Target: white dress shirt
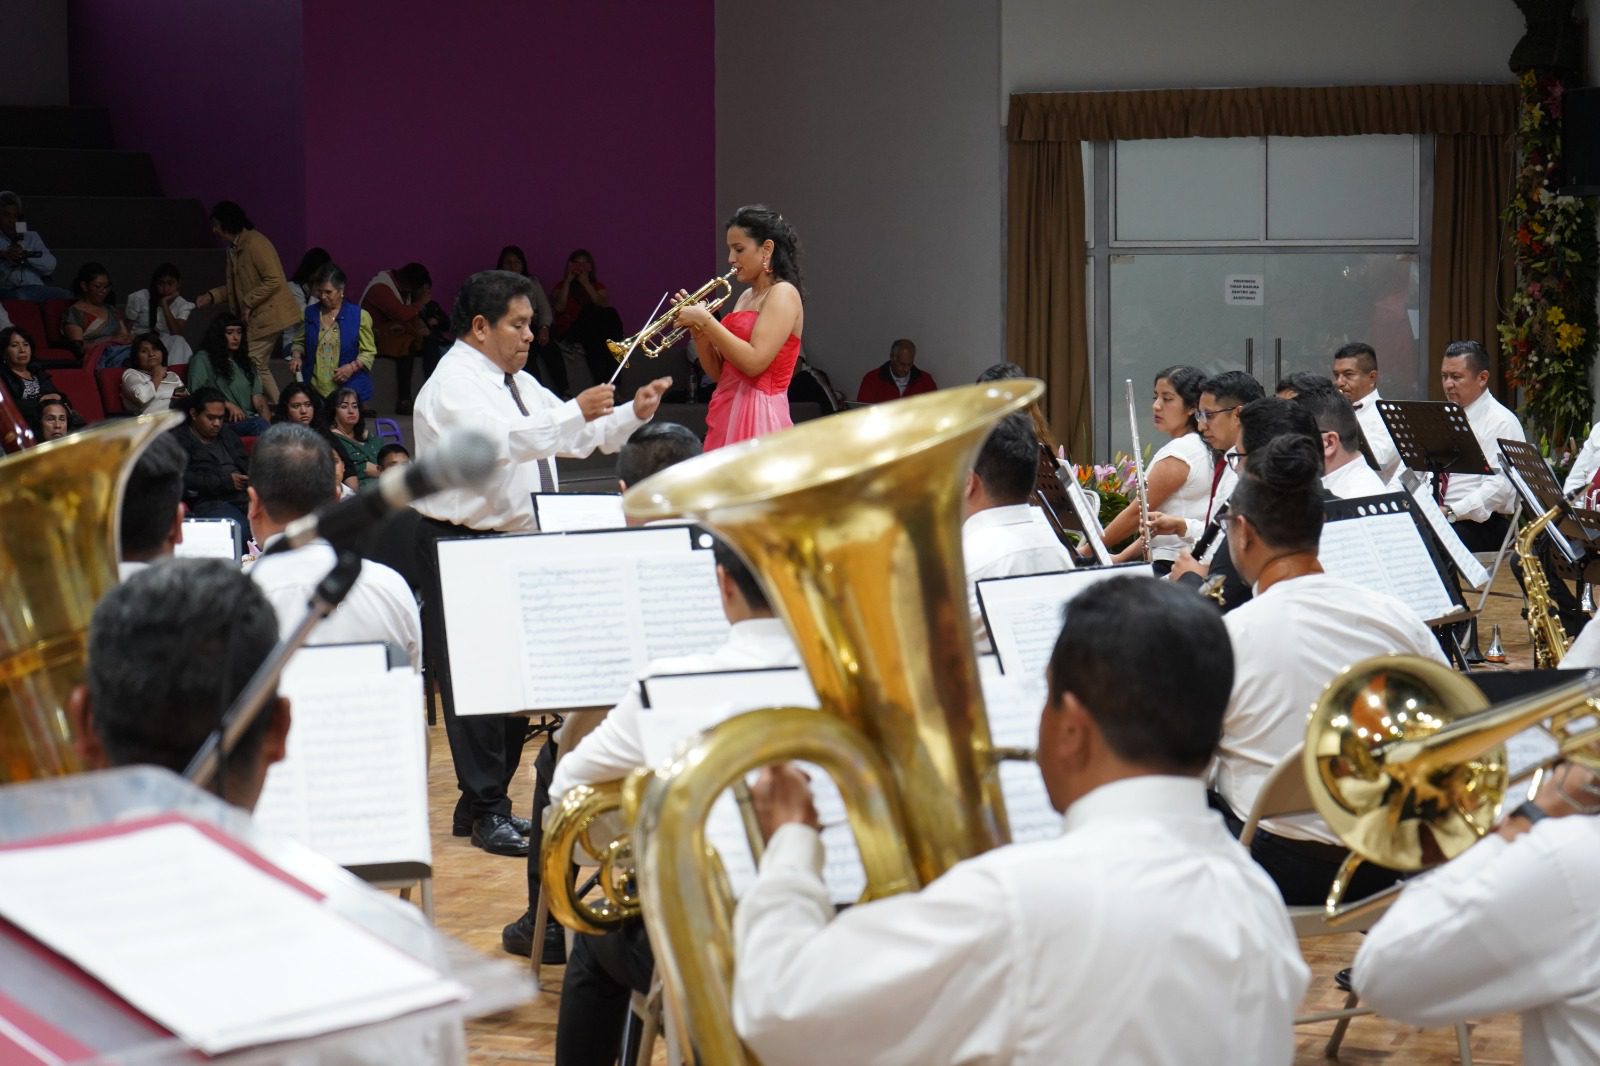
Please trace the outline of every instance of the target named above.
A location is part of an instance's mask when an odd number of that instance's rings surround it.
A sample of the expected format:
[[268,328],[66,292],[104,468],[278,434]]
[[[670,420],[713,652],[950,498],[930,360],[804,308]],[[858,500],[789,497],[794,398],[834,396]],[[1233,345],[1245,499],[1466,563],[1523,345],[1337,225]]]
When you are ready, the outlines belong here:
[[1570,495],[1581,486],[1586,486],[1591,482],[1596,471],[1600,469],[1600,423],[1596,423],[1587,439],[1581,447],[1563,483],[1563,492]]
[[[167,366],[187,365],[192,355],[192,348],[184,337],[169,330],[165,315],[157,314],[155,330],[161,338],[167,350]],[[150,331],[150,290],[146,288],[134,292],[128,296],[125,306],[125,314],[129,322],[129,330],[136,335]],[[195,305],[181,296],[175,296],[170,306],[173,318],[184,324],[195,311]]]
[[1392,480],[1401,468],[1401,460],[1388,428],[1377,407],[1378,401],[1383,399],[1376,388],[1363,398],[1352,402],[1361,432],[1378,466],[1381,480],[1386,483]]
[[[1172,439],[1155,453],[1146,468],[1146,477],[1164,459],[1175,458],[1187,466],[1187,476],[1184,482],[1160,504],[1159,510],[1164,514],[1185,519],[1187,527],[1186,535],[1158,535],[1151,539],[1151,559],[1166,561],[1175,560],[1181,552],[1192,547],[1205,521],[1211,503],[1213,478],[1215,470],[1214,458],[1203,437],[1196,431]],[[1138,506],[1135,499],[1129,506]]]
[[999,848],[956,865],[925,889],[855,906],[836,916],[820,876],[820,836],[807,826],[785,825],[770,840],[757,879],[735,910],[734,1014],[738,1033],[767,1066],[825,1063],[993,1063],[1288,1064],[1293,1055],[1292,1017],[1309,979],[1277,890],[1205,805],[1203,786],[1196,778],[1143,776],[1106,784],[1071,805],[1056,839]]
[[1185,538],[1191,547],[1199,540],[1208,524],[1214,519],[1219,508],[1229,500],[1239,481],[1235,465],[1239,460],[1233,458],[1237,454],[1235,449],[1229,448],[1225,455],[1225,464],[1208,501],[1207,511],[1204,520],[1187,518]]
[[575,399],[563,402],[524,371],[515,375],[518,391],[530,414],[521,415],[507,386],[504,372],[481,352],[459,340],[447,351],[420,391],[414,404],[414,426],[419,459],[436,447],[444,430],[469,427],[488,433],[495,441],[498,453],[495,472],[484,488],[475,490],[456,489],[434,494],[412,505],[426,517],[482,531],[531,532],[536,530],[531,495],[540,490],[539,461],[559,455],[583,457],[598,449],[612,454],[645,422],[635,416],[631,399],[617,404],[610,415],[586,423]]
[[[637,680],[622,700],[607,713],[604,720],[558,761],[548,794],[553,805],[573,786],[614,781],[647,763],[638,723],[641,706],[641,690]],[[733,624],[726,642],[712,652],[657,660],[646,667],[645,676],[770,668],[799,665],[798,655],[785,623],[777,618],[753,618]]]
[[1364,457],[1358,453],[1354,458],[1323,476],[1322,483],[1324,490],[1341,499],[1353,499],[1384,494],[1389,491],[1381,477],[1367,463]]
[[1475,1017],[1513,1011],[1521,1013],[1523,1061],[1530,1066],[1591,1066],[1600,1061],[1600,924],[1594,920],[1593,886],[1600,882],[1600,818],[1573,815],[1544,820],[1511,842],[1490,835],[1444,866],[1408,883],[1398,900],[1365,937],[1354,964],[1353,981],[1364,1005],[1405,1024],[1442,1027]]
[[1073,569],[1071,555],[1048,525],[1035,519],[1036,508],[1027,503],[988,508],[968,516],[962,524],[962,545],[966,571],[969,606],[975,633],[984,633],[975,584],[981,579],[1058,572]]
[[1508,478],[1501,472],[1501,454],[1497,441],[1502,438],[1525,441],[1525,433],[1513,412],[1503,406],[1486,390],[1471,404],[1464,409],[1475,436],[1490,466],[1496,473],[1488,475],[1449,475],[1443,502],[1459,521],[1478,522],[1487,521],[1493,513],[1511,514],[1515,505],[1515,492]]
[[[1391,654],[1417,655],[1448,666],[1433,634],[1407,605],[1392,596],[1369,590],[1327,574],[1312,574],[1276,582],[1224,616],[1234,656],[1235,678],[1216,760],[1216,788],[1240,818],[1247,817],[1270,770],[1304,738],[1308,712],[1325,686],[1346,666],[1369,657]],[[1264,821],[1263,826],[1278,836],[1336,844],[1340,841],[1317,815],[1299,815]]]
[[121,382],[121,391],[126,407],[135,414],[149,414],[170,410],[173,397],[176,391],[184,386],[181,380],[171,369],[165,370],[163,379],[158,383],[148,374],[134,366],[125,370]]
[[1600,666],[1600,626],[1595,625],[1598,619],[1592,617],[1584,626],[1559,663],[1560,669],[1573,669],[1590,668]]
[[[416,601],[406,581],[392,568],[372,560],[363,560],[360,575],[343,602],[310,633],[309,645],[386,641],[404,650],[414,670],[421,669],[421,623]],[[337,554],[329,543],[320,540],[280,554],[260,556],[250,567],[249,575],[271,602],[280,620],[280,637],[287,637],[302,621],[313,590],[335,565]],[[283,534],[269,537],[263,549],[272,546]]]

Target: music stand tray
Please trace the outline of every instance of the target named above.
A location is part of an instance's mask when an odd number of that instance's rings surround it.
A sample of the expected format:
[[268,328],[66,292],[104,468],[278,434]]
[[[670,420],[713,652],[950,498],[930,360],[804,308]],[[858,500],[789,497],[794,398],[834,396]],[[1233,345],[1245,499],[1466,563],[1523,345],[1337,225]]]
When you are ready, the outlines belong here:
[[[1404,465],[1408,468],[1433,475],[1448,474],[1489,475],[1495,473],[1478,442],[1463,408],[1452,402],[1379,400],[1377,405]],[[1441,491],[1436,478],[1436,493]]]

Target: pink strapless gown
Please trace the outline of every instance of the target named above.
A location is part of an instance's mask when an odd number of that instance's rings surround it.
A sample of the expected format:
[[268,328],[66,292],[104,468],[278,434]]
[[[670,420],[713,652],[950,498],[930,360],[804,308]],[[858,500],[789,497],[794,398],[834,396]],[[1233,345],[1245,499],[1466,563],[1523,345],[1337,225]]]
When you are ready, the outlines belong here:
[[[791,334],[767,368],[755,378],[748,377],[728,362],[723,363],[717,386],[710,401],[707,414],[707,434],[703,448],[707,451],[792,426],[787,391],[800,351],[800,337]],[[756,311],[737,311],[727,315],[721,323],[741,340],[749,341],[757,316]]]

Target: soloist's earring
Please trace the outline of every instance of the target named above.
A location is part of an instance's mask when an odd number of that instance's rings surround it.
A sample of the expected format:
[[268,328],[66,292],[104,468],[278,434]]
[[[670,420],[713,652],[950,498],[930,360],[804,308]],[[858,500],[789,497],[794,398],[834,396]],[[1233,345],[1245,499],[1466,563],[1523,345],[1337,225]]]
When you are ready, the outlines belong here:
[[765,273],[771,273],[771,268],[770,261],[763,261],[763,269]]

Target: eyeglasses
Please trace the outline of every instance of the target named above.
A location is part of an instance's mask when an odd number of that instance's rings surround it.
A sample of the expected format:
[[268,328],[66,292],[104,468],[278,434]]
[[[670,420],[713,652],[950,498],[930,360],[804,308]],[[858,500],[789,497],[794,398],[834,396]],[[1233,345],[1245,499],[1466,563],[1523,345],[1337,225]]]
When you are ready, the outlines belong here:
[[1236,451],[1231,451],[1225,454],[1225,460],[1229,468],[1236,472],[1239,470],[1245,457],[1244,454]]
[[1235,405],[1211,411],[1197,407],[1196,412],[1197,421],[1202,422],[1207,422],[1212,419],[1233,411],[1237,410],[1240,405]]

